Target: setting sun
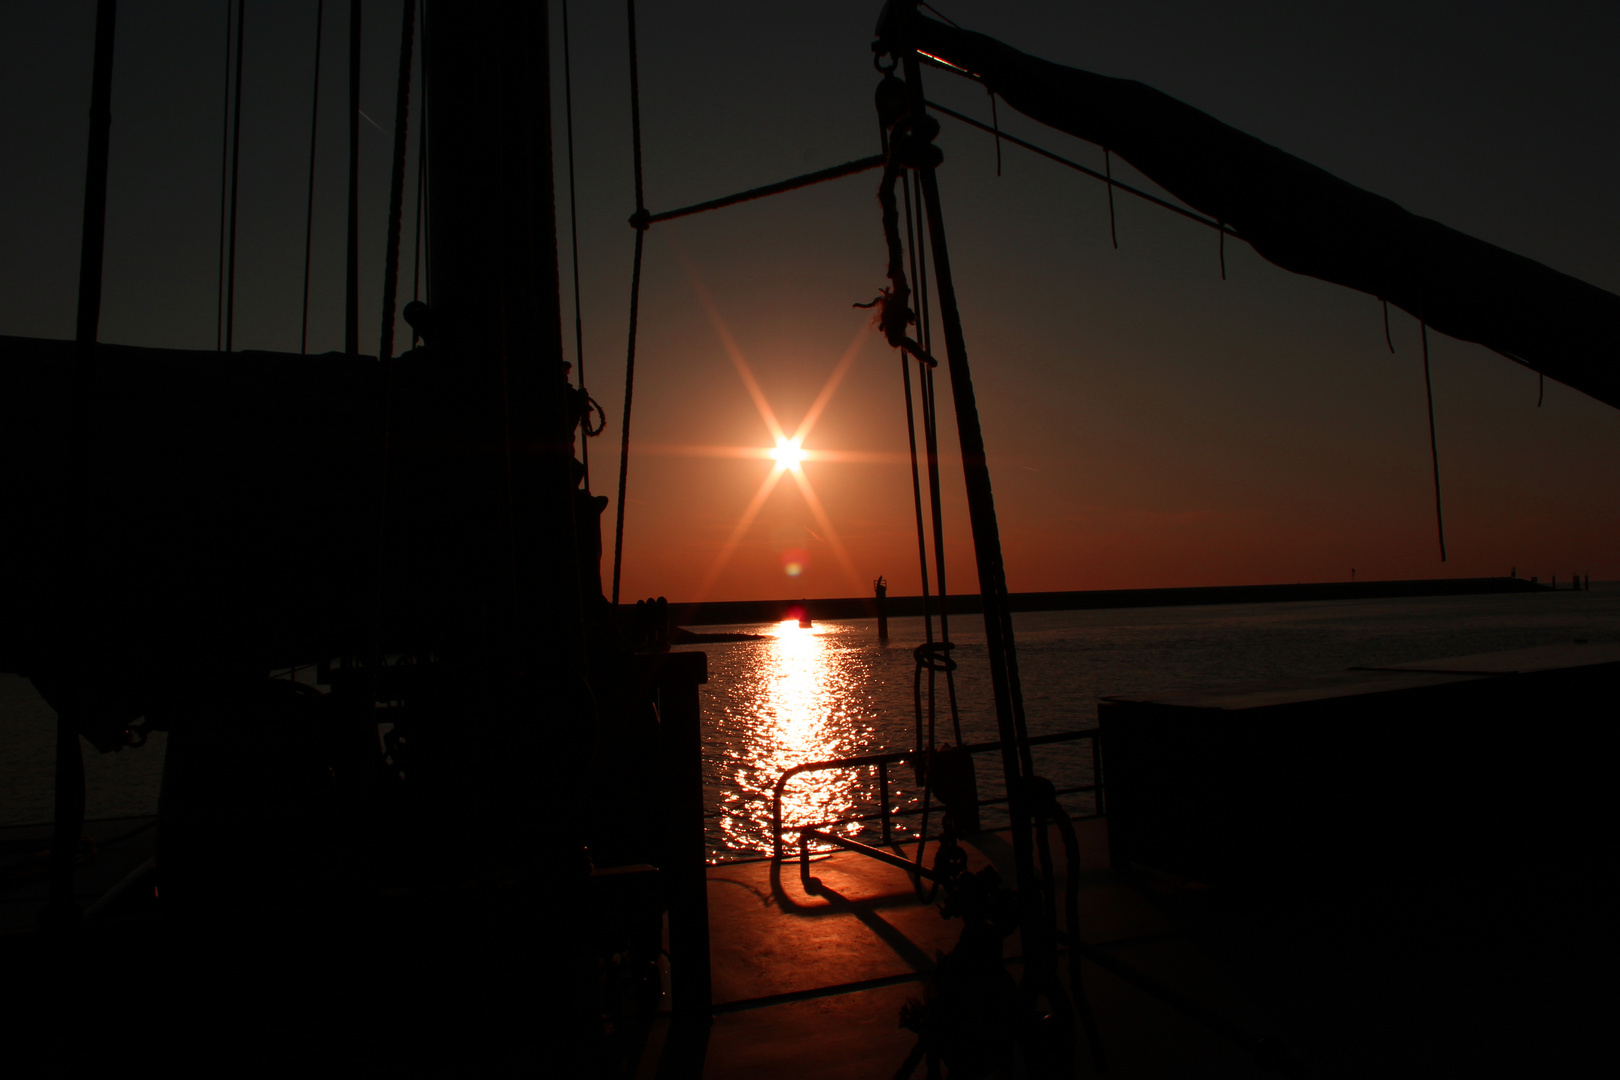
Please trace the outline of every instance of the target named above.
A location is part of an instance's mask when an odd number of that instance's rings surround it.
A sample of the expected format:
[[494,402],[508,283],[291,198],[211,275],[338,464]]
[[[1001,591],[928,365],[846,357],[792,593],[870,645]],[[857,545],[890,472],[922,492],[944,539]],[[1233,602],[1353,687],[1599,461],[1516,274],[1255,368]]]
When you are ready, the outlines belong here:
[[779,437],[775,448],[770,453],[771,458],[779,463],[782,467],[796,470],[808,456],[806,451],[802,449],[797,440],[790,440],[786,438]]

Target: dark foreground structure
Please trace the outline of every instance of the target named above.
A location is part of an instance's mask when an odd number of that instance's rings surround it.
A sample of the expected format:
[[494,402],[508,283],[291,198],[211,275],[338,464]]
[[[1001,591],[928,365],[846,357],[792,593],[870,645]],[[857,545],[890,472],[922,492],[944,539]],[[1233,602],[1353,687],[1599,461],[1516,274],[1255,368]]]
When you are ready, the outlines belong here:
[[[1074,902],[1080,933],[1061,947],[1077,955],[1108,1066],[1108,1077],[1577,1074],[1608,1053],[1605,1013],[1614,949],[1606,895],[1615,815],[1604,799],[1605,760],[1568,752],[1610,721],[1620,678],[1620,646],[1568,644],[1156,698],[1106,699],[1099,708],[1107,772],[1068,848],[1052,828],[1059,910]],[[619,1026],[599,1075],[816,1078],[890,1076],[915,1048],[916,1033],[894,1023],[911,1002],[944,1000],[957,926],[920,898],[910,843],[879,843],[889,862],[846,850],[801,857],[788,822],[783,855],[710,867],[700,874],[707,936],[701,958],[672,951],[639,1020]],[[208,1060],[235,1074],[278,1063],[318,1073],[418,1066],[404,1037],[341,1053],[355,1025],[397,1021],[409,993],[431,992],[418,948],[393,961],[383,936],[369,976],[355,982],[353,941],[314,970],[262,955],[282,931],[230,926],[215,940],[299,986],[292,1002],[233,988],[212,1006]],[[178,978],[147,877],[154,848],[152,819],[93,822],[78,894],[93,914],[82,974],[109,995],[165,995],[143,1025],[171,1024]],[[12,971],[27,971],[16,949],[47,884],[19,880],[19,868],[49,843],[46,827],[0,829],[0,935]],[[155,1029],[88,1026],[79,1045],[112,1066],[165,1044]],[[1009,833],[994,829],[957,838],[968,873],[1015,874]],[[361,937],[417,933],[408,900],[393,896],[350,925]],[[704,969],[703,1022],[682,1023],[684,1002],[669,983],[676,964]],[[636,870],[597,896],[605,919],[636,925]],[[1027,971],[1025,945],[1013,932],[997,968],[1009,987]],[[289,1025],[273,1054],[246,1048],[266,1021]],[[415,1021],[466,1032],[467,1013],[436,1009]],[[41,998],[17,984],[17,1016],[39,1016]],[[518,1009],[502,1021],[539,1035]],[[1069,1075],[1102,1075],[1083,1057]],[[446,1062],[451,1068],[480,1054],[467,1047]],[[922,865],[938,866],[939,844],[929,843]],[[628,983],[623,1015],[638,1011]]]

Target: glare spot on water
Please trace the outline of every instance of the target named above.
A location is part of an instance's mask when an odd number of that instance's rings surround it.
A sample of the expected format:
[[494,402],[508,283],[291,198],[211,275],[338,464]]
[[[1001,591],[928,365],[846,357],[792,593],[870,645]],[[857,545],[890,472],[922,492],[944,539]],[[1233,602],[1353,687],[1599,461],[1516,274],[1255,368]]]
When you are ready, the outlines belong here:
[[[788,769],[801,764],[871,752],[867,685],[868,670],[861,647],[867,642],[842,642],[848,628],[802,627],[791,619],[768,628],[766,640],[748,648],[748,655],[734,670],[734,683],[726,697],[722,738],[728,784],[741,798],[726,800],[728,809],[754,811],[722,813],[720,821],[726,848],[757,851],[769,845],[769,810],[776,780]],[[870,769],[808,772],[794,777],[784,791],[782,814],[784,826],[825,822],[854,812],[874,786]],[[853,835],[855,825],[843,827]]]

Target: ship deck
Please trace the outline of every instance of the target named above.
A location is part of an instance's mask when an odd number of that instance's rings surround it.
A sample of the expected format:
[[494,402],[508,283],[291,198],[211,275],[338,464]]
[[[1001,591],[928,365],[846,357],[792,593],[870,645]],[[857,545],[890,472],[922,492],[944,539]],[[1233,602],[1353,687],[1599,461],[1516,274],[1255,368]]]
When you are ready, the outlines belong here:
[[[1340,874],[1221,891],[1135,867],[1123,874],[1110,868],[1105,821],[1079,822],[1081,939],[1096,952],[1081,965],[1111,1078],[1262,1076],[1250,1044],[1262,1037],[1286,1049],[1311,1077],[1386,1075],[1574,1075],[1616,1055],[1606,1038],[1615,952],[1607,873],[1611,851],[1541,852],[1505,848],[1489,863],[1419,867],[1345,866]],[[906,873],[856,854],[839,853],[813,858],[808,889],[797,858],[729,863],[707,869],[714,1009],[712,1024],[678,1024],[662,1011],[645,1031],[636,1077],[862,1078],[894,1076],[915,1042],[897,1020],[907,999],[921,998],[941,952],[951,949],[962,924],[917,899]],[[87,823],[100,848],[77,875],[81,902],[87,905],[137,874],[152,854],[151,818]],[[46,884],[41,876],[4,889],[0,928],[8,937],[31,926]],[[1012,854],[1006,833],[986,833],[965,844],[972,869],[993,863],[1010,882]],[[11,864],[46,837],[48,826],[3,829]],[[1077,1076],[1098,1076],[1082,1034],[1076,1045]],[[1017,934],[1005,942],[1006,967],[1015,978],[1022,972]]]
[[[1286,1050],[1308,1076],[1558,1074],[1559,1067],[1613,1056],[1603,1039],[1601,977],[1614,952],[1604,913],[1601,859],[1508,852],[1493,866],[1392,871],[1356,866],[1329,880],[1277,882],[1236,895],[1136,868],[1124,875],[1110,870],[1105,822],[1079,822],[1081,938],[1129,979],[1086,958],[1081,971],[1112,1077],[1238,1077],[1265,1074],[1251,1047],[1254,1039]],[[715,1016],[705,1032],[675,1028],[661,1015],[645,1048],[638,1076],[862,1078],[894,1076],[916,1041],[897,1021],[906,999],[920,998],[940,952],[951,949],[962,924],[919,902],[906,873],[851,852],[813,859],[808,891],[797,858],[726,864],[708,870]],[[971,868],[993,863],[1012,881],[1012,853],[1005,833],[987,833],[967,846]],[[1082,1033],[1076,1045],[1077,1076],[1097,1075]],[[1017,978],[1020,949],[1016,933],[1003,949],[1008,969]]]

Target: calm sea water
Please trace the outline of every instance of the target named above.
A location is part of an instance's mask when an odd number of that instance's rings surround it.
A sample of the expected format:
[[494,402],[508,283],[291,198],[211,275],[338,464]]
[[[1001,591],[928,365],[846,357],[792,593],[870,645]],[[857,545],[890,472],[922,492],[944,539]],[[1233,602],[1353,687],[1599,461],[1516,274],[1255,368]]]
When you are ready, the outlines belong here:
[[[1582,639],[1620,642],[1620,584],[1598,583],[1591,592],[1021,614],[1014,621],[1030,730],[1036,734],[1093,726],[1100,695],[1167,691],[1326,673],[1358,665],[1396,663]],[[913,747],[913,647],[924,639],[921,619],[892,619],[890,644],[878,644],[873,620],[823,622],[803,631],[794,624],[719,627],[767,635],[762,641],[706,645],[711,679],[703,690],[711,857],[756,855],[769,847],[770,791],[783,770],[797,763]],[[52,714],[24,679],[6,675],[0,686],[0,825],[48,821],[51,815]],[[164,746],[160,733],[145,748],[108,755],[87,751],[87,814],[92,818],[155,812]],[[802,776],[784,794],[785,821],[820,821],[877,808],[876,775],[869,769]],[[979,617],[953,619],[962,737],[969,742],[994,740],[996,732]],[[1090,781],[1090,751],[1061,746],[1037,749],[1036,767],[1061,787]],[[980,795],[1000,796],[999,760],[988,754],[979,759]],[[915,785],[904,769],[891,772],[891,796],[898,805],[914,801]],[[939,739],[955,741],[941,683]],[[1067,799],[1075,812],[1089,811],[1088,796]]]
[[[1020,614],[1014,620],[1029,730],[1035,735],[1095,726],[1098,698],[1324,674],[1360,665],[1399,663],[1583,639],[1620,642],[1620,585],[1598,583],[1591,592],[1188,607]],[[877,642],[875,620],[831,621],[803,631],[794,623],[720,627],[766,635],[764,641],[696,646],[709,655],[710,682],[703,690],[711,858],[739,857],[769,850],[771,793],[783,770],[795,764],[914,747],[913,647],[924,639],[921,618],[891,620],[889,645]],[[784,791],[783,822],[811,823],[878,809],[878,788],[873,768],[800,775]],[[992,741],[997,733],[979,616],[954,618],[950,630],[960,665],[956,679],[962,735],[966,742]],[[1036,748],[1036,769],[1062,788],[1091,781],[1090,746],[1080,743]],[[981,797],[1002,796],[999,757],[981,754],[976,761]],[[894,805],[915,805],[916,787],[906,769],[890,770]],[[938,739],[954,742],[941,685]],[[1089,794],[1065,798],[1072,813],[1092,810]],[[877,827],[849,825],[840,831],[873,839]],[[914,836],[914,816],[900,833]],[[992,808],[986,821],[1000,823]]]

